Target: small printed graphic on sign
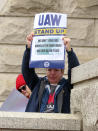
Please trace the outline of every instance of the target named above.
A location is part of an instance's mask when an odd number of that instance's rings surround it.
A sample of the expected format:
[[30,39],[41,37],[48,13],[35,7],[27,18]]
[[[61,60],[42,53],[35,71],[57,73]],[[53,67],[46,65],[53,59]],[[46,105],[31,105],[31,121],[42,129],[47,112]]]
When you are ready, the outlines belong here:
[[49,65],[49,62],[44,62],[44,67],[49,67],[50,63]]

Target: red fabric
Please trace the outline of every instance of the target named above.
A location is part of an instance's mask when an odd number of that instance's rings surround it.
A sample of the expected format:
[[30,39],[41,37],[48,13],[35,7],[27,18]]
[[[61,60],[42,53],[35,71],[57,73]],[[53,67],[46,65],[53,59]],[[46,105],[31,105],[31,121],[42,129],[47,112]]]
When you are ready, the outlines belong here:
[[22,74],[19,74],[17,78],[16,79],[16,89],[18,90],[21,86],[26,85],[26,83],[24,79]]
[[49,95],[48,104],[53,103],[54,105],[54,99],[55,91],[52,96],[52,94]]

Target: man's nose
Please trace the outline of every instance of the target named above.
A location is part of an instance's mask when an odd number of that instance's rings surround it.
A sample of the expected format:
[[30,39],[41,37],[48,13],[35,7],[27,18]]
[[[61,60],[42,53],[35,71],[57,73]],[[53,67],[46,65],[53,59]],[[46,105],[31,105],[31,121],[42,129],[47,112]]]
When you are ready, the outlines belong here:
[[22,92],[26,92],[27,91],[22,89]]
[[51,70],[51,74],[55,74],[55,71],[53,70]]

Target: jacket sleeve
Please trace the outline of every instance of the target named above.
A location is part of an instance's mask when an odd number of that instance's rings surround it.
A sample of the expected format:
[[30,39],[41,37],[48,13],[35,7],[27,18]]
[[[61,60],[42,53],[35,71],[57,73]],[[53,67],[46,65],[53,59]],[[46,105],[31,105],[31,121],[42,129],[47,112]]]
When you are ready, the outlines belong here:
[[36,73],[35,74],[35,69],[33,68],[29,68],[29,64],[30,54],[30,49],[26,47],[26,49],[23,56],[22,65],[22,73],[24,77],[24,81],[25,80],[27,85],[28,85],[31,90],[33,90],[33,89],[37,83],[39,79]]
[[68,56],[68,80],[71,85],[71,69],[79,65],[79,62],[77,57],[72,48],[70,52],[67,52]]

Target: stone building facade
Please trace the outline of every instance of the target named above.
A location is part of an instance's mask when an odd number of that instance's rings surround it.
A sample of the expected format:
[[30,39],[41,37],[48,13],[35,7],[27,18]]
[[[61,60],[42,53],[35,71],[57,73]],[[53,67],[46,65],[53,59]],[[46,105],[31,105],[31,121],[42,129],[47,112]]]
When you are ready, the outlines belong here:
[[[33,26],[34,16],[36,13],[47,12],[55,12],[64,13],[68,14],[68,26],[67,35],[72,39],[71,44],[75,51],[78,57],[81,64],[85,63],[98,57],[98,0],[35,0],[0,0],[0,102],[2,103],[6,98],[12,89],[15,88],[15,81],[17,74],[21,72],[21,65],[23,53],[25,48],[26,40],[26,35],[33,31]],[[45,71],[42,69],[36,69],[36,70],[39,74],[40,75],[44,75]],[[67,73],[65,70],[65,75],[67,75]]]

